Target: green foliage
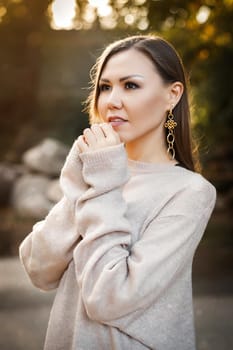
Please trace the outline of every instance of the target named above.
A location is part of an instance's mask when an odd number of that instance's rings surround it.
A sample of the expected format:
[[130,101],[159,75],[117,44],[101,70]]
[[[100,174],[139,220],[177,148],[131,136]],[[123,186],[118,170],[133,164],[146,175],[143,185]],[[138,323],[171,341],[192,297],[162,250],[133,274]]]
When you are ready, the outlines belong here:
[[[232,69],[233,53],[233,46],[232,42],[233,30],[233,1],[229,0],[224,1],[214,0],[196,1],[149,1],[150,7],[150,21],[151,29],[155,29],[173,43],[180,53],[189,71],[193,93],[194,102],[196,106],[193,118],[197,129],[204,131],[212,140],[212,142],[216,141],[230,144],[230,137],[233,131],[232,114],[233,116],[233,99],[231,89],[233,82],[233,73]],[[198,18],[198,13],[200,16],[201,9],[209,11],[209,16],[202,24]]]
[[[191,82],[193,99],[195,106],[193,118],[197,131],[208,136],[212,143],[225,144],[231,147],[230,138],[233,131],[232,117],[233,113],[233,99],[232,95],[233,77],[232,63],[233,59],[233,46],[232,42],[233,32],[233,0],[168,0],[164,1],[160,0],[109,0],[108,6],[109,14],[105,16],[98,6],[91,8],[89,1],[85,0],[76,0],[77,4],[76,15],[74,22],[74,28],[95,30],[99,28],[114,29],[114,33],[118,31],[125,34],[135,32],[139,33],[154,32],[159,33],[173,43],[182,57],[187,68]],[[28,90],[32,91],[36,89],[39,71],[37,67],[40,45],[43,39],[41,33],[49,28],[49,17],[47,9],[53,0],[32,1],[28,0],[1,0],[0,5],[0,31],[10,38],[17,32],[19,46],[23,57],[31,64],[33,80]],[[31,102],[35,97],[32,92]],[[92,14],[92,20],[87,16]],[[34,60],[33,64],[30,60]]]

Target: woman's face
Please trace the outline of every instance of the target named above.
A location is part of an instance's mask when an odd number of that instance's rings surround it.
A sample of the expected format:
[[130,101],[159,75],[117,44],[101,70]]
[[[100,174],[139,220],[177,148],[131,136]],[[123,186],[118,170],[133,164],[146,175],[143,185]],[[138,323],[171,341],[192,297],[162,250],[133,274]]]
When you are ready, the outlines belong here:
[[170,99],[170,92],[169,85],[165,84],[160,76],[157,72],[153,63],[146,55],[134,49],[130,49],[116,54],[109,59],[101,75],[99,83],[100,93],[97,104],[98,117],[105,122],[109,122],[118,133],[122,142],[127,144],[137,141],[146,141],[150,138],[156,139],[156,134],[163,135],[164,139],[164,124],[167,112],[171,108]]

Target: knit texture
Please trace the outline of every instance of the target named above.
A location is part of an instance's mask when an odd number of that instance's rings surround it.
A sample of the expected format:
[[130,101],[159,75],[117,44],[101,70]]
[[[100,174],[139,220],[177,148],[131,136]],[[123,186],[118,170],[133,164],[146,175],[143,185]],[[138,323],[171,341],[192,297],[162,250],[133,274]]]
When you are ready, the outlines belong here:
[[192,266],[193,256],[203,234],[214,207],[216,196],[215,188],[199,174],[170,164],[153,164],[128,160],[123,144],[95,151],[78,154],[76,141],[67,158],[61,173],[60,181],[64,196],[43,221],[36,224],[20,246],[20,258],[34,285],[44,290],[58,288],[51,312],[44,350],[141,350],[145,349],[164,350],[195,350],[195,339],[192,298]]

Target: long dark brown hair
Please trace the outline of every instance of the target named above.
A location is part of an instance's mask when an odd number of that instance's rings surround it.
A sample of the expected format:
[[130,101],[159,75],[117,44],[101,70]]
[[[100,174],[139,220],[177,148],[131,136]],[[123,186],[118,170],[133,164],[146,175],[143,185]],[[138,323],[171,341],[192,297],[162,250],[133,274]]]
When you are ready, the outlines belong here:
[[90,118],[90,123],[97,122],[99,121],[97,108],[97,104],[100,93],[99,82],[102,72],[108,61],[112,56],[120,52],[128,50],[132,48],[139,51],[148,57],[153,63],[164,82],[168,84],[179,81],[183,84],[184,90],[181,99],[173,110],[174,118],[177,123],[177,126],[175,130],[175,146],[176,160],[182,165],[188,169],[193,171],[198,170],[198,160],[196,154],[194,162],[193,142],[191,138],[190,121],[190,111],[187,87],[187,79],[181,58],[180,57],[172,45],[160,37],[151,35],[137,35],[135,36],[131,36],[108,45],[99,58],[91,71],[91,76],[92,90],[86,102],[87,106],[86,110],[88,111]]

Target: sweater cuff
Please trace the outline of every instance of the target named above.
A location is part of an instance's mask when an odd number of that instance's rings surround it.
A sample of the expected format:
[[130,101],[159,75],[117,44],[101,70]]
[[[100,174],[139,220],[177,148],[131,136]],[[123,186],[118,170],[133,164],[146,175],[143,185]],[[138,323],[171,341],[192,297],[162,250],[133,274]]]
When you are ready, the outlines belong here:
[[80,154],[80,158],[83,163],[83,178],[86,183],[91,187],[99,190],[100,191],[105,191],[110,190],[116,187],[122,186],[129,179],[128,168],[127,155],[123,143],[116,145],[94,151],[90,152],[85,152]]
[[80,195],[87,190],[87,186],[85,182],[83,181],[82,172],[82,163],[80,159],[80,156],[78,148],[77,141],[75,141],[72,146],[70,151],[67,157],[63,167],[61,171],[60,180],[60,185],[64,194],[66,195],[66,197],[72,200],[77,200]]

